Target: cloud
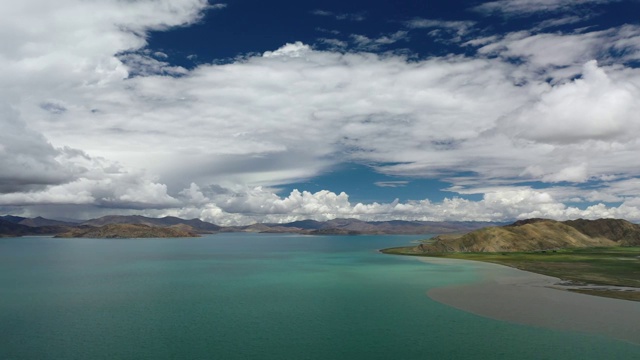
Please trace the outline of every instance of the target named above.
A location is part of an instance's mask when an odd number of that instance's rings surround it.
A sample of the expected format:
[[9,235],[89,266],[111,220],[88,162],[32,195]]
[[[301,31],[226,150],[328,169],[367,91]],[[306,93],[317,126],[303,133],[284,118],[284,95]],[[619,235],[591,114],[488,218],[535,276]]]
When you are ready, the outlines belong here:
[[139,76],[162,75],[180,76],[186,74],[187,70],[183,67],[170,65],[168,62],[158,60],[146,54],[133,52],[134,53],[123,53],[118,56],[118,58],[128,69],[129,76]]
[[564,17],[548,19],[542,21],[536,25],[534,29],[538,31],[549,28],[557,27],[583,22],[590,19],[593,15],[580,15],[582,16],[574,15],[564,16]]
[[363,21],[366,19],[365,13],[362,12],[358,13],[337,13],[330,11],[317,9],[310,12],[314,15],[326,17],[331,17],[337,20],[345,20],[354,21],[358,22]]
[[[101,158],[93,158],[81,151],[68,148],[58,149],[47,147],[56,157],[50,158],[51,164],[46,164],[40,169],[34,161],[25,159],[25,151],[19,152],[15,163],[4,164],[9,171],[3,173],[0,191],[0,206],[53,205],[90,205],[100,207],[132,209],[163,208],[181,206],[180,202],[167,194],[167,186],[158,182],[143,171],[126,169],[117,164]],[[61,174],[55,177],[56,166]],[[19,176],[11,175],[13,169]]]
[[473,10],[487,15],[496,14],[500,14],[506,16],[524,16],[536,13],[561,12],[570,10],[582,6],[592,6],[622,1],[620,0],[499,0],[495,1],[486,2],[473,8]]
[[539,100],[518,110],[514,117],[504,117],[501,128],[517,137],[540,142],[569,144],[589,140],[618,141],[618,142],[635,141],[640,127],[639,119],[640,107],[637,101],[640,96],[640,82],[626,79],[611,79],[603,69],[599,68],[596,61],[589,61],[584,65],[581,78],[551,88],[540,96]]
[[535,217],[542,217],[559,219],[617,217],[625,217],[633,220],[640,219],[640,209],[630,201],[617,207],[609,207],[603,204],[596,204],[583,209],[567,206],[557,200],[549,192],[524,187],[520,188],[515,187],[488,191],[480,201],[472,201],[460,198],[447,198],[440,202],[431,202],[427,200],[415,200],[402,203],[397,200],[390,203],[353,204],[346,193],[338,194],[324,190],[314,193],[295,190],[285,197],[279,197],[267,189],[259,187],[237,192],[211,196],[212,202],[208,205],[190,208],[185,207],[178,211],[162,212],[166,214],[187,217],[197,217],[223,225],[244,225],[256,222],[288,222],[305,219],[313,219],[322,221],[337,218],[353,218],[369,221],[377,221],[393,219],[429,221],[507,221]]
[[413,19],[408,21],[404,24],[409,28],[414,29],[428,29],[432,28],[444,30],[444,31],[456,34],[459,37],[461,37],[468,34],[477,23],[474,21],[454,21],[418,18]]
[[319,41],[319,42],[327,45],[332,49],[341,50],[339,49],[344,49],[348,47],[348,42],[333,38],[321,38],[317,40]]
[[[636,134],[640,72],[629,64],[640,57],[640,29],[632,25],[591,32],[557,33],[518,32],[469,40],[464,54],[422,59],[373,51],[408,38],[405,30],[376,37],[353,37],[360,49],[321,51],[299,41],[259,54],[249,54],[226,64],[206,63],[189,70],[171,65],[170,60],[145,48],[149,32],[197,23],[209,7],[207,1],[193,0],[120,2],[112,1],[92,2],[65,0],[58,2],[34,1],[0,5],[0,95],[7,106],[0,108],[3,131],[0,135],[0,204],[7,206],[82,205],[79,211],[101,211],[108,208],[188,215],[229,222],[278,221],[308,217],[329,218],[334,217],[442,219],[502,219],[536,214],[558,216],[637,213],[633,193],[611,179],[631,179],[640,175],[636,162],[640,143],[632,134]],[[376,204],[350,204],[347,194],[329,192],[309,193],[302,190],[282,198],[272,188],[312,178],[343,162],[365,163],[386,174],[410,177],[439,177],[452,183],[452,191],[485,188],[483,201],[452,198],[438,204],[422,199],[404,203]],[[599,184],[598,190],[572,187],[570,196],[529,189],[489,190],[526,182]],[[560,200],[573,198],[598,201],[625,200],[618,208],[595,206],[588,211],[564,206]],[[416,19],[412,27],[456,29],[473,24]]]
[[0,103],[0,120],[2,124],[2,131],[0,131],[0,178],[0,192],[28,191],[50,185],[61,184],[73,180],[74,169],[66,166],[61,159],[65,156],[64,152],[53,147],[40,133],[28,128],[14,108],[6,104]]
[[[312,178],[337,162],[396,163],[377,166],[377,170],[392,175],[433,177],[465,171],[474,172],[477,183],[501,177],[506,182],[520,180],[573,181],[626,170],[622,162],[606,160],[631,147],[585,150],[579,147],[582,141],[561,143],[544,134],[541,121],[538,132],[520,134],[517,129],[538,126],[528,119],[536,116],[536,102],[546,103],[580,81],[552,86],[533,77],[525,87],[513,78],[519,71],[518,66],[496,59],[469,58],[461,56],[410,61],[401,56],[319,51],[301,43],[293,43],[259,56],[250,56],[240,62],[222,65],[202,65],[180,77],[151,75],[134,77],[90,92],[56,94],[60,102],[75,104],[52,120],[27,108],[25,112],[47,135],[58,143],[82,149],[98,156],[119,161],[129,168],[146,168],[151,174],[158,174],[170,193],[174,195],[192,182],[228,186],[237,184],[270,186]],[[591,138],[585,127],[585,133],[576,135],[578,140],[616,141],[625,134],[613,132],[610,137]],[[622,69],[611,69],[612,86],[602,88],[609,93],[619,84]],[[625,113],[633,112],[633,103],[611,103]],[[587,173],[562,172],[588,162]],[[559,124],[551,123],[559,137],[572,135]],[[554,106],[546,116],[562,116],[562,108]],[[525,168],[538,166],[538,172],[524,172]],[[448,179],[455,183],[462,181],[454,176]]]
[[379,49],[383,46],[393,44],[400,41],[404,41],[408,40],[408,32],[404,31],[397,31],[397,32],[381,36],[377,38],[370,38],[366,36],[357,34],[352,34],[351,37],[352,40],[355,44],[358,49],[371,51]]
[[402,187],[406,186],[409,182],[410,181],[378,181],[380,182],[375,182],[374,184],[379,187],[389,187],[393,188],[398,187]]
[[216,4],[212,4],[207,8],[218,10],[227,8],[228,4],[224,3],[214,3]]

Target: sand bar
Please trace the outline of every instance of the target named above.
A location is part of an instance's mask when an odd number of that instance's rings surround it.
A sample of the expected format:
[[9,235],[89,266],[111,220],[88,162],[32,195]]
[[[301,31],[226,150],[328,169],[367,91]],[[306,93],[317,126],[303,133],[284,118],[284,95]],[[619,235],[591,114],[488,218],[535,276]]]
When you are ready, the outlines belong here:
[[430,298],[447,305],[485,317],[515,323],[548,328],[596,334],[640,344],[640,302],[606,298],[576,293],[562,290],[561,279],[528,272],[500,265],[464,260],[429,258],[423,258],[420,260],[445,265],[449,264],[472,263],[482,275],[482,280],[478,283],[432,289],[427,293]]

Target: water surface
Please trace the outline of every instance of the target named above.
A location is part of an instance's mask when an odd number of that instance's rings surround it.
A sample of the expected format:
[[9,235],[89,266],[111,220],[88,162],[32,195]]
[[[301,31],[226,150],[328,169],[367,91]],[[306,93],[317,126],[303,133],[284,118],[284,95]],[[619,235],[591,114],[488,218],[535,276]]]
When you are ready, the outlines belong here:
[[477,281],[480,277],[472,266],[428,264],[413,258],[379,254],[376,249],[404,245],[423,236],[319,236],[244,234],[221,234],[194,239],[140,239],[124,240],[35,238],[0,239],[0,359],[361,359],[573,359],[640,358],[640,346],[598,336],[518,325],[477,316],[431,300],[425,294],[431,288]]

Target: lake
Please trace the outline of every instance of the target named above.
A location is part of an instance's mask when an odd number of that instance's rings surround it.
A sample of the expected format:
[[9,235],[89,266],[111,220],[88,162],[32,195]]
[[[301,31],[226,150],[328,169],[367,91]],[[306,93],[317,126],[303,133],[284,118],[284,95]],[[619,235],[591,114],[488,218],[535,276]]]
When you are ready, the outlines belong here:
[[640,346],[601,336],[514,324],[482,317],[431,300],[427,295],[428,289],[480,281],[480,277],[471,265],[426,263],[414,258],[379,254],[376,249],[403,245],[428,236],[315,236],[235,233],[211,235],[190,239],[61,239],[34,237],[0,239],[0,359],[331,359],[569,359],[640,358]]

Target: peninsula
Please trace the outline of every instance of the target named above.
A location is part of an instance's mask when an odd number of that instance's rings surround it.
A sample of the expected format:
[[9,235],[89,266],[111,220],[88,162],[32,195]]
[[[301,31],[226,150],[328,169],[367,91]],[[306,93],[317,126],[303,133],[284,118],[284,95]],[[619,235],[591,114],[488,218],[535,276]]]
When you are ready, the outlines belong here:
[[567,290],[601,296],[640,301],[640,226],[621,219],[575,220],[562,222],[545,219],[530,219],[516,222],[510,225],[484,228],[461,235],[440,235],[413,246],[385,249],[382,253],[482,261],[500,264],[532,272],[564,279]]

